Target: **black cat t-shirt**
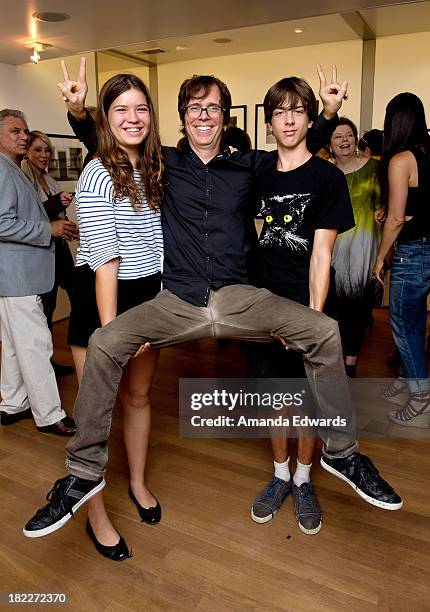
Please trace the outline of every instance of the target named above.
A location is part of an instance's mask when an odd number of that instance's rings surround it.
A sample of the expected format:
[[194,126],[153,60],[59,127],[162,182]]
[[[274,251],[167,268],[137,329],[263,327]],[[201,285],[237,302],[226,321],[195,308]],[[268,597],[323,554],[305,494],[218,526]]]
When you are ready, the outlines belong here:
[[318,229],[337,229],[339,233],[348,230],[355,225],[348,188],[344,174],[332,164],[317,157],[313,157],[296,169],[286,172],[276,171],[276,161],[273,156],[270,167],[262,168],[256,181],[257,210],[265,221],[252,261],[254,276],[253,280],[258,286],[267,288],[277,294],[308,305],[309,301],[309,268],[313,245],[314,232]]

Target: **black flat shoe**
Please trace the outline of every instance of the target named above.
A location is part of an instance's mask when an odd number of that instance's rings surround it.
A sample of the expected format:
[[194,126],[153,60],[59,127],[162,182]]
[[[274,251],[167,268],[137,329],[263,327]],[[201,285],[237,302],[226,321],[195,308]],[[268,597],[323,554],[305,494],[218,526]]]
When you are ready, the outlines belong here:
[[94,533],[89,520],[87,520],[86,526],[86,530],[88,535],[94,544],[98,552],[102,555],[114,561],[122,561],[132,557],[132,553],[128,549],[127,545],[124,539],[120,535],[120,540],[116,545],[112,546],[106,546],[101,544],[97,539]]
[[145,508],[141,506],[135,497],[130,486],[128,491],[130,499],[132,500],[136,507],[140,516],[142,522],[152,525],[159,523],[161,516],[161,507],[157,499],[156,502],[156,506],[148,508]]

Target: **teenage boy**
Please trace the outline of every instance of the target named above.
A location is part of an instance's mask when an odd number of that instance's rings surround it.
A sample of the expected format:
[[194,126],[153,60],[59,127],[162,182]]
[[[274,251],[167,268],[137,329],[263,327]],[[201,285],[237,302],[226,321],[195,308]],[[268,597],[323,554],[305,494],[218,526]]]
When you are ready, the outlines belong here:
[[[265,289],[250,286],[247,276],[246,246],[249,215],[248,208],[256,162],[265,157],[255,152],[232,154],[222,143],[223,130],[229,123],[231,96],[227,86],[215,76],[203,75],[187,79],[181,86],[178,97],[178,112],[188,140],[182,150],[163,147],[166,187],[162,211],[164,246],[163,291],[154,299],[128,311],[96,331],[90,339],[83,376],[74,408],[77,433],[67,448],[69,475],[57,481],[46,505],[27,523],[23,533],[29,537],[44,536],[63,526],[77,509],[105,486],[104,474],[107,461],[107,443],[110,432],[112,414],[123,370],[128,362],[146,342],[156,349],[205,337],[269,340],[274,334],[286,339],[291,348],[304,353],[307,376],[318,390],[318,402],[321,413],[330,419],[340,415],[346,420],[347,428],[331,428],[321,432],[325,442],[327,469],[350,484],[369,502],[390,509],[401,508],[402,500],[373,467],[363,475],[364,458],[356,452],[355,417],[350,400],[337,323],[322,313],[272,294]],[[334,83],[322,89],[327,101],[337,112],[347,89]],[[336,396],[330,391],[336,380]]]
[[[344,175],[333,165],[312,155],[307,146],[306,135],[316,116],[316,100],[311,87],[303,79],[292,77],[282,79],[270,88],[264,99],[265,120],[277,141],[277,149],[260,170],[257,182],[258,211],[265,220],[252,261],[255,284],[281,296],[323,312],[329,291],[332,250],[338,233],[349,229],[355,225],[347,184]],[[322,527],[322,513],[313,487],[310,483],[310,473],[316,440],[311,431],[299,429],[297,466],[292,479],[289,471],[288,436],[271,437],[275,471],[273,478],[254,500],[251,512],[252,519],[261,524],[272,519],[288,494],[293,494],[296,519],[301,530],[307,534],[316,534]],[[306,378],[302,354],[286,350],[278,343],[271,345],[253,345],[247,353],[248,373],[256,378]]]

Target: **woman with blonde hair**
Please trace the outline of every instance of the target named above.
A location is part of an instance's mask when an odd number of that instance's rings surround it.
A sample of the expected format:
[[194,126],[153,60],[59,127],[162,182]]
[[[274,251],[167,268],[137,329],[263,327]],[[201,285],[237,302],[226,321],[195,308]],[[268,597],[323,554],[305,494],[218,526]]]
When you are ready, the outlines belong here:
[[[48,174],[48,168],[52,153],[52,145],[48,136],[43,132],[35,130],[30,132],[28,149],[26,157],[21,164],[21,168],[28,178],[37,192],[44,205],[50,221],[66,220],[69,231],[69,239],[77,238],[77,229],[74,223],[67,220],[66,211],[73,198],[72,194],[64,191],[56,180]],[[42,303],[49,327],[52,333],[52,320],[56,305],[58,289],[60,285],[70,295],[70,290],[74,264],[68,243],[62,238],[55,238],[55,282],[51,291],[42,295]],[[53,366],[56,373],[66,373],[74,369],[53,362]]]

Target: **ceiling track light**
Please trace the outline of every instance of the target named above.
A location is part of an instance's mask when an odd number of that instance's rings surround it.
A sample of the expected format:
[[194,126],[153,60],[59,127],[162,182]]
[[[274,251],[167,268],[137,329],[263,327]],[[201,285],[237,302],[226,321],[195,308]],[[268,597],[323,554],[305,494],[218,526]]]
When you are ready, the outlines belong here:
[[33,52],[31,56],[30,55],[30,60],[35,64],[36,64],[40,61],[41,57],[40,53],[42,53],[53,46],[53,45],[46,43],[42,43],[38,41],[33,41],[35,42],[30,42],[25,46],[27,46],[33,50]]
[[39,53],[36,48],[33,49],[33,53],[30,57],[32,63],[37,64],[41,58],[40,54]]

